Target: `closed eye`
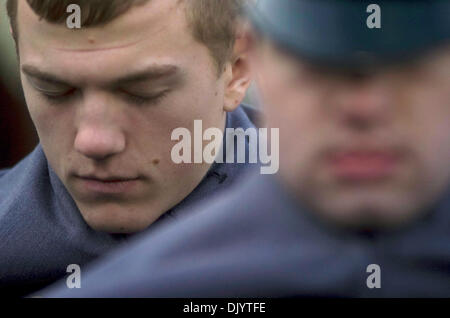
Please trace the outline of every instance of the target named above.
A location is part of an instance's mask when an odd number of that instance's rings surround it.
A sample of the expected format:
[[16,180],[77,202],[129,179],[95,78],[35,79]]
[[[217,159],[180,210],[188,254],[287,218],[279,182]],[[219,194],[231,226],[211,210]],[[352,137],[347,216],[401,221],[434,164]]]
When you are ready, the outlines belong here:
[[69,95],[75,91],[75,89],[69,89],[71,90],[63,91],[43,91],[39,90],[40,93],[47,97],[51,98],[55,98],[64,97],[68,95]]
[[169,90],[167,90],[150,96],[146,96],[138,95],[123,91],[122,92],[124,96],[125,100],[133,104],[138,105],[153,104],[151,105],[157,104],[164,98],[166,97],[169,92]]
[[28,76],[27,77],[28,81],[34,89],[35,89],[40,93],[46,97],[52,98],[56,98],[65,96],[75,91],[75,88],[59,83],[42,80]]

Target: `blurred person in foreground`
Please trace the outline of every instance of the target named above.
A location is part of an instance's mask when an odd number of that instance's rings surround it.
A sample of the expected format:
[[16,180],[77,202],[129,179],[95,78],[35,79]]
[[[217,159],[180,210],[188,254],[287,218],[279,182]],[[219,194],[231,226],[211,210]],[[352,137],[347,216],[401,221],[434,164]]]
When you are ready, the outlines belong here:
[[378,1],[381,11],[381,29],[371,29],[366,25],[368,1],[331,0],[259,0],[257,6],[248,10],[252,26],[247,35],[250,64],[262,95],[268,127],[280,127],[280,173],[276,176],[257,176],[228,197],[219,199],[187,218],[142,238],[129,249],[118,251],[84,274],[81,289],[69,289],[62,284],[38,295],[54,297],[230,297],[289,296],[394,297],[450,297],[450,26],[448,1]]
[[[0,172],[0,291],[7,296],[27,294],[69,274],[65,271],[73,264],[81,267],[119,245],[131,235],[184,216],[186,207],[229,188],[251,166],[244,164],[221,163],[177,164],[171,159],[171,150],[178,141],[170,140],[174,129],[181,127],[193,132],[194,120],[201,120],[205,128],[213,127],[219,129],[253,127],[250,111],[239,106],[250,83],[246,59],[236,29],[240,0],[200,0],[185,1],[171,0],[63,0],[7,0],[7,8],[20,62],[21,79],[28,108],[40,139],[38,147],[15,167]],[[70,29],[66,23],[71,14],[68,5],[79,4],[81,28]]]

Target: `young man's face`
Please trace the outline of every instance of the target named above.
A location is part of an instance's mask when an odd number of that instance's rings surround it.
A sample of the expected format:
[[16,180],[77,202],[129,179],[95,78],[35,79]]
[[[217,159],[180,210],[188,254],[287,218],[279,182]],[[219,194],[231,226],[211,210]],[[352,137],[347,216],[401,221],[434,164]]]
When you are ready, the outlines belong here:
[[384,69],[370,75],[344,75],[314,68],[273,48],[269,43],[254,46],[251,55],[252,63],[266,106],[265,110],[270,127],[280,127],[280,172],[285,183],[312,210],[328,220],[352,226],[387,226],[397,224],[413,218],[428,207],[441,195],[450,182],[450,48],[443,48],[408,64]]
[[71,194],[87,223],[94,229],[111,232],[132,232],[144,229],[166,211],[186,197],[199,183],[209,168],[208,164],[176,165],[171,161],[171,148],[178,141],[171,141],[171,132],[179,126],[193,130],[194,119],[203,119],[203,127],[224,128],[225,118],[224,103],[230,71],[219,77],[214,61],[205,45],[195,41],[187,24],[184,5],[175,0],[151,0],[147,4],[133,8],[105,26],[70,30],[65,25],[51,24],[38,18],[25,1],[19,1],[18,18],[20,61],[23,87],[28,106],[49,163]]

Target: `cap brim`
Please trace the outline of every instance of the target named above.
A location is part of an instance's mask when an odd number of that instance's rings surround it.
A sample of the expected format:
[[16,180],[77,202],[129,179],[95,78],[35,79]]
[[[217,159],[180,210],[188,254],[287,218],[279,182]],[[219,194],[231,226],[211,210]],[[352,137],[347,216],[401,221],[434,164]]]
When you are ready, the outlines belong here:
[[402,0],[384,0],[376,1],[380,9],[380,28],[369,28],[367,21],[372,11],[368,12],[367,8],[374,1],[330,0],[259,0],[256,5],[247,7],[246,12],[256,29],[293,53],[318,63],[334,65],[338,67],[352,67],[376,65],[380,63],[396,62],[417,54],[430,48],[450,40],[450,1]]

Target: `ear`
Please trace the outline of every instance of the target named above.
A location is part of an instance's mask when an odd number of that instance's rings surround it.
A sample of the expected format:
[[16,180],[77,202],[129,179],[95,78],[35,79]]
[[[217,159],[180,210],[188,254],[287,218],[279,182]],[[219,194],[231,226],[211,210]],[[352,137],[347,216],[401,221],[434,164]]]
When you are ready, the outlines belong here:
[[248,38],[244,36],[243,30],[238,32],[233,50],[232,60],[228,62],[225,71],[225,84],[226,86],[224,100],[224,110],[228,112],[234,111],[239,106],[246,94],[247,90],[251,83],[251,79],[248,61],[248,49],[249,47]]

